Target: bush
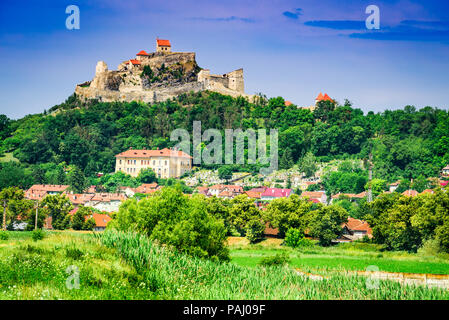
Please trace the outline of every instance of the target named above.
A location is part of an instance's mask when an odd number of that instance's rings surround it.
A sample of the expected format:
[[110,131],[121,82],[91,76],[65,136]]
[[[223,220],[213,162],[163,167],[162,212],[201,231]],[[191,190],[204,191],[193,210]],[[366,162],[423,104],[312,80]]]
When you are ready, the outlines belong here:
[[78,260],[82,258],[84,254],[82,251],[77,248],[73,247],[71,248],[66,248],[65,250],[67,259],[68,258],[70,258],[74,260]]
[[8,233],[4,231],[0,231],[0,240],[7,240],[9,239],[9,235]]
[[264,237],[265,226],[263,222],[259,220],[254,219],[249,221],[246,228],[246,236],[250,243],[255,243],[261,241]]
[[259,263],[259,265],[264,267],[277,266],[282,266],[289,263],[290,259],[288,255],[286,253],[282,253],[280,254],[276,254],[276,255],[263,258]]
[[295,229],[291,228],[287,231],[286,235],[285,240],[284,239],[286,245],[293,248],[305,247],[309,247],[313,246],[313,242],[310,240],[305,238],[302,231],[298,229]]
[[177,250],[198,257],[229,261],[229,251],[225,243],[227,231],[221,218],[212,216],[208,211],[206,198],[200,194],[189,197],[183,195],[179,186],[176,187],[166,187],[151,197],[140,200],[130,199],[122,204],[110,227],[122,230],[138,231],[149,236],[151,240],[156,240],[163,244],[173,247]]
[[41,229],[37,229],[32,231],[32,239],[35,241],[42,240],[45,236],[45,234],[43,230]]

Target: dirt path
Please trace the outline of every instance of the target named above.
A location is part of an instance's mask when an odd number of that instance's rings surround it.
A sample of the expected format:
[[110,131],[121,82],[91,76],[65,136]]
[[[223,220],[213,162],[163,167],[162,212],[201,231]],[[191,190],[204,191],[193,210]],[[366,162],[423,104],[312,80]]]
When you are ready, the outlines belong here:
[[[388,272],[376,271],[348,271],[342,272],[336,271],[336,272],[347,275],[356,275],[369,277],[373,280],[387,280],[399,282],[404,285],[421,285],[429,287],[436,288],[449,289],[449,275],[425,274],[403,273]],[[315,274],[307,273],[300,270],[301,269],[296,269],[297,273],[302,276],[307,277],[312,280],[319,281],[330,277]]]

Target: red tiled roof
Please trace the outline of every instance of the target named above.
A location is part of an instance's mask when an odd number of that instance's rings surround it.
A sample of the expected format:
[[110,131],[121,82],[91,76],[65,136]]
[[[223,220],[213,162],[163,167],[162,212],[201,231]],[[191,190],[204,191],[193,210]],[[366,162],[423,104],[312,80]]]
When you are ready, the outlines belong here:
[[347,223],[343,224],[343,228],[345,225],[349,230],[354,231],[366,231],[367,234],[370,235],[372,234],[372,230],[367,222],[362,220],[351,218],[353,217],[349,217]]
[[91,199],[91,201],[105,202],[116,201],[122,201],[126,200],[126,196],[122,194],[118,193],[96,193]]
[[246,190],[245,195],[246,193],[249,198],[253,198],[260,199],[261,197],[262,192],[261,194],[261,192],[247,191]]
[[362,192],[358,194],[354,195],[354,198],[363,198],[367,196],[367,192],[365,191]]
[[66,195],[69,199],[71,203],[75,205],[84,204],[89,201],[94,197],[94,194],[90,193],[86,194],[73,194],[67,193]]
[[262,193],[268,188],[266,186],[262,186],[262,187],[253,188],[247,191],[253,192],[257,192]]
[[171,46],[170,41],[168,40],[161,39],[157,39],[157,45],[160,46]]
[[106,214],[93,213],[92,216],[93,217],[95,221],[96,227],[106,227],[108,223],[113,219]]
[[334,101],[328,96],[327,92],[324,96],[323,100],[328,101]]
[[142,63],[138,60],[132,59],[127,62],[130,62],[134,65],[139,65]]
[[230,191],[228,190],[224,190],[222,191],[217,195],[220,197],[232,197],[233,195],[234,194]]
[[137,54],[136,56],[149,56],[149,54],[145,51],[143,50],[138,53]]
[[56,192],[62,192],[66,190],[66,189],[70,187],[67,185],[33,185],[33,186],[29,188],[27,192],[39,191]]
[[214,190],[228,190],[233,192],[242,193],[243,193],[243,188],[242,186],[232,185],[226,185],[218,184],[210,187],[209,189]]
[[418,192],[414,190],[410,190],[412,189],[408,190],[407,190],[402,193],[402,195],[409,196],[413,197],[418,195]]
[[301,197],[305,197],[314,198],[320,199],[325,193],[326,192],[320,191],[305,191],[301,193]]
[[334,195],[333,194],[332,199],[339,199],[341,195],[342,196],[345,196],[351,198],[357,197],[357,194],[347,193],[339,193]]
[[292,103],[291,101],[285,101],[284,104],[285,106],[289,106],[293,104]]
[[138,150],[130,149],[121,153],[116,155],[115,157],[122,157],[143,158],[154,157],[158,156],[169,157],[178,157],[189,158],[191,159],[192,157],[186,153],[182,151],[176,151],[171,149],[165,148],[161,150]]
[[158,190],[156,190],[158,186],[158,184],[156,183],[153,183],[149,184],[143,184],[138,187],[133,189],[136,193],[153,193]]
[[329,101],[333,102],[333,98],[332,100],[327,93],[324,94],[324,96],[321,92],[316,99],[316,101]]
[[273,197],[277,198],[284,197],[288,197],[292,193],[292,189],[271,188],[267,188],[261,195],[261,197]]
[[434,192],[434,190],[430,189],[425,189],[425,190],[420,193],[423,194],[427,194],[428,193],[433,194]]
[[197,187],[198,194],[199,193],[207,195],[206,194],[208,193],[209,189],[208,187],[201,186]]

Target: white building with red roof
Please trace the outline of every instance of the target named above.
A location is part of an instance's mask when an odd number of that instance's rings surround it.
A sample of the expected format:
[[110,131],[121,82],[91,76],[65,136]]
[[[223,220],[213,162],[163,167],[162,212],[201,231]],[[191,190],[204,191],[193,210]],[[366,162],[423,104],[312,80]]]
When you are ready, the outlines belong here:
[[132,148],[115,156],[116,158],[116,168],[115,172],[123,172],[132,176],[137,177],[142,169],[152,169],[156,174],[158,178],[178,178],[185,173],[190,171],[192,167],[192,157],[185,152],[166,148],[159,150],[134,150]]

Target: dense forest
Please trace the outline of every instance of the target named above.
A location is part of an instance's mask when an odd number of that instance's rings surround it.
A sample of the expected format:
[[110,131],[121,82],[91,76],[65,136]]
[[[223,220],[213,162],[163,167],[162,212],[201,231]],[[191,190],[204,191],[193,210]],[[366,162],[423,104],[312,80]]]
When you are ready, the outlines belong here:
[[260,95],[254,104],[242,98],[234,98],[211,92],[182,94],[175,99],[153,104],[119,102],[109,103],[95,101],[81,102],[74,94],[63,103],[40,114],[30,115],[18,120],[12,120],[0,114],[0,154],[12,153],[20,162],[0,162],[0,189],[12,185],[26,188],[35,183],[63,184],[65,177],[64,171],[67,166],[76,167],[88,177],[94,177],[98,172],[109,173],[114,171],[115,155],[130,148],[163,148],[175,145],[169,138],[171,131],[180,127],[192,131],[193,121],[201,121],[203,130],[210,128],[222,130],[229,128],[254,129],[279,129],[279,157],[281,170],[308,161],[327,162],[334,159],[367,159],[372,152],[374,166],[373,177],[389,181],[437,176],[442,167],[449,164],[449,111],[428,107],[417,110],[412,105],[398,110],[376,113],[369,111],[366,115],[347,100],[342,104],[321,101],[314,112],[292,105],[286,106],[282,97],[268,99]]

